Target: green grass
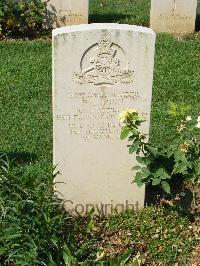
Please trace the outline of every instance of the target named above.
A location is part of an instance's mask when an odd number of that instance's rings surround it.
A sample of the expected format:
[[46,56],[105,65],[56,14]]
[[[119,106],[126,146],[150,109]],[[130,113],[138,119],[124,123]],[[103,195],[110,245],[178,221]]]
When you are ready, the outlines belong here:
[[134,0],[114,0],[116,1],[108,0],[91,0],[90,3],[90,18],[89,16],[90,23],[115,23],[134,24],[138,25],[149,26],[149,20],[150,12],[149,14],[150,6],[150,1],[148,0],[140,0],[142,1]]
[[[0,42],[0,111],[1,115],[0,122],[1,126],[0,131],[0,153],[7,153],[9,158],[14,160],[13,176],[22,179],[21,187],[26,191],[26,189],[33,190],[33,194],[30,191],[30,197],[35,193],[39,193],[35,200],[37,208],[39,210],[39,203],[46,194],[41,192],[37,192],[38,182],[32,181],[37,178],[46,185],[47,179],[51,175],[52,167],[52,120],[51,97],[51,42],[36,41],[32,42],[26,41],[15,41],[13,42]],[[200,47],[199,34],[193,34],[180,39],[175,38],[168,34],[158,34],[156,45],[154,78],[152,108],[151,128],[150,135],[151,142],[158,146],[166,142],[171,133],[171,129],[167,125],[167,118],[166,113],[168,101],[171,100],[177,103],[184,102],[192,105],[192,109],[191,114],[199,115],[200,105]],[[90,22],[115,22],[146,25],[149,25],[149,0],[114,0],[116,1],[90,0]],[[110,220],[109,225],[113,230],[114,225],[122,226],[124,230],[132,231],[136,225],[133,218],[135,214],[132,214],[129,218],[125,215],[119,216]],[[154,246],[149,245],[149,250],[152,250],[153,257],[165,262],[172,250],[166,248],[166,252],[163,258],[160,258]],[[188,218],[176,215],[177,223],[183,221],[188,226],[189,222]],[[174,218],[167,214],[167,220],[159,222],[166,226],[170,224],[169,220]],[[179,240],[187,238],[187,233],[182,230]],[[188,241],[189,245],[184,247],[185,254],[189,253],[191,245]],[[120,221],[123,220],[127,221],[128,227],[124,228]],[[200,1],[198,1],[198,14],[200,14]],[[147,212],[147,220],[153,216]],[[162,219],[163,215],[161,213],[157,220]],[[75,244],[74,250],[78,248],[78,243]],[[41,256],[45,257],[44,250]],[[18,201],[13,195],[13,200]],[[44,238],[45,232],[40,237]],[[151,234],[151,228],[147,231]],[[139,218],[143,221],[145,218]],[[141,215],[145,215],[142,211]],[[30,182],[29,186],[26,185]]]
[[0,77],[0,96],[1,102],[0,106],[1,118],[1,127],[0,132],[1,142],[0,146],[2,152],[8,153],[12,158],[15,157],[20,164],[31,163],[37,167],[45,169],[51,167],[52,155],[52,130],[51,107],[51,44],[44,42],[15,42],[13,43],[0,43],[0,54],[1,60]]
[[157,37],[155,60],[154,79],[153,92],[151,133],[151,141],[158,146],[163,144],[171,133],[171,129],[167,127],[167,118],[166,114],[169,100],[177,103],[182,103],[191,104],[192,108],[191,115],[199,115],[200,105],[200,90],[199,86],[200,82],[200,41],[184,40],[178,40],[168,34],[158,34]]

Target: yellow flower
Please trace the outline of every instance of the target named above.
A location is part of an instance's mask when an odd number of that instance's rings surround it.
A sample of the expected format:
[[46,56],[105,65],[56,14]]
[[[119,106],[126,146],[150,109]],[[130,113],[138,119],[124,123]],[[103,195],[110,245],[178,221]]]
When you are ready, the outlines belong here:
[[126,121],[132,117],[130,116],[134,114],[138,114],[138,113],[135,109],[129,108],[125,109],[127,110],[121,112],[119,115],[118,120],[123,123],[126,122],[128,122]]
[[127,114],[126,111],[122,111],[119,115],[118,120],[121,122],[125,122]]
[[130,114],[134,114],[132,113],[137,114],[139,113],[134,109],[130,108],[129,109],[128,107],[127,112]]
[[183,153],[187,153],[188,151],[189,145],[186,143],[184,143],[180,145],[180,149]]

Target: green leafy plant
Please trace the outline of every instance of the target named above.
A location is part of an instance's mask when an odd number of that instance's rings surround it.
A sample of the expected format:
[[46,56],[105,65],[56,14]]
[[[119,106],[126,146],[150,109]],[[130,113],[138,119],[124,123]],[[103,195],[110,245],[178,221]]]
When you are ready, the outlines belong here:
[[67,217],[62,210],[60,202],[55,198],[52,187],[53,187],[53,175],[51,176],[41,177],[31,171],[31,165],[29,174],[24,175],[23,171],[16,170],[11,161],[4,155],[0,157],[0,265],[57,265],[63,261],[62,250],[64,243],[64,234],[63,234],[65,222]]
[[46,11],[46,2],[42,2],[41,0],[0,0],[0,33],[3,35],[10,35],[31,36],[35,35],[42,30],[43,26],[42,25],[44,15]]
[[152,147],[147,140],[147,136],[141,133],[140,132],[139,128],[144,121],[139,116],[137,111],[130,108],[120,114],[119,119],[124,125],[121,131],[121,140],[128,138],[129,143],[128,146],[130,154],[135,153],[138,164],[132,168],[137,171],[134,180],[139,187],[145,184],[150,184],[154,186],[161,186],[165,192],[170,193],[170,185],[174,180],[189,181],[194,184],[200,181],[200,117],[196,117],[186,116],[186,113],[190,110],[190,106],[183,105],[179,106],[171,102],[169,105],[169,111],[168,111],[170,124],[174,127],[174,134],[165,146],[161,148]]

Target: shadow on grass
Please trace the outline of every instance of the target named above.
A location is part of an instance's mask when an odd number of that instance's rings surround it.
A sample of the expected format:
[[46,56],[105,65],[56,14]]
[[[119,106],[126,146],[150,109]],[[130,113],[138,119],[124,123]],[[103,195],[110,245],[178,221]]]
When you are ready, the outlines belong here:
[[132,17],[131,15],[125,14],[90,14],[89,19],[89,23],[110,23],[119,21],[127,19]]
[[[185,212],[190,212],[192,207],[193,195],[192,191],[186,187],[184,185],[181,181],[177,182],[172,182],[171,185],[171,193],[170,195],[166,193],[160,188],[158,186],[154,186],[150,185],[146,186],[145,195],[145,205],[149,206],[153,204],[153,205],[157,205],[163,202],[165,203],[165,202],[173,200],[179,195],[179,200],[178,198],[175,204]],[[180,195],[182,195],[184,196],[180,196]]]
[[196,17],[195,27],[195,31],[200,31],[200,15],[199,13]]
[[25,165],[30,163],[31,162],[35,162],[37,158],[38,157],[34,154],[27,152],[0,152],[0,156],[4,156],[3,155],[7,156],[10,161],[12,161],[12,164],[15,165]]

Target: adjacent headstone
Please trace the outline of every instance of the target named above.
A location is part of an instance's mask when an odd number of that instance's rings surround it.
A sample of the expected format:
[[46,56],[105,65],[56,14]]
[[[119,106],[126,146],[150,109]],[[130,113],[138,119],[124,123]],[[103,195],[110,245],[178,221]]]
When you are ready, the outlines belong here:
[[142,131],[148,135],[149,130],[153,74],[154,58],[155,34],[151,29],[137,26],[110,24],[92,24],[60,28],[53,31],[53,110],[54,138],[53,142],[54,158],[54,164],[60,172],[55,179],[55,190],[58,191],[58,196],[65,200],[65,207],[68,211],[84,214],[94,207],[96,214],[110,214],[114,209],[118,211],[130,208],[135,209],[143,207],[145,187],[139,188],[132,183],[134,173],[131,169],[136,163],[134,156],[129,154],[125,141],[120,141],[120,134],[121,126],[118,120],[119,113],[129,107],[138,110],[140,115],[146,119]]
[[150,26],[154,31],[159,32],[183,33],[190,33],[194,32],[195,28],[196,13],[197,5],[197,0],[151,0]]
[[88,22],[88,10],[89,0],[52,0],[46,1],[48,0],[42,0],[43,2],[47,2],[47,11],[46,15],[44,19],[44,25],[48,28],[56,28],[69,25],[83,24],[87,24]]

